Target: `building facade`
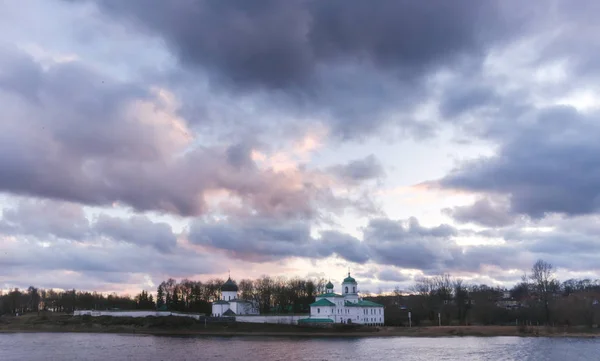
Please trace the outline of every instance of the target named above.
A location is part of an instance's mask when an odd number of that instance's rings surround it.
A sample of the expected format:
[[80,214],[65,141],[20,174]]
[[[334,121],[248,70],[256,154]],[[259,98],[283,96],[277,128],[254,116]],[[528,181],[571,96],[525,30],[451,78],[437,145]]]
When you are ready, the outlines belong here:
[[227,281],[221,286],[221,298],[212,303],[212,315],[218,317],[225,316],[248,315],[259,315],[258,307],[254,304],[256,303],[246,300],[238,299],[238,285],[229,277]]
[[310,317],[299,321],[301,323],[333,323],[360,324],[376,326],[384,324],[384,306],[380,304],[362,299],[359,295],[358,286],[356,281],[348,272],[348,276],[343,281],[341,287],[341,294],[334,293],[334,286],[330,281],[326,286],[326,292],[317,296],[315,302],[310,305]]

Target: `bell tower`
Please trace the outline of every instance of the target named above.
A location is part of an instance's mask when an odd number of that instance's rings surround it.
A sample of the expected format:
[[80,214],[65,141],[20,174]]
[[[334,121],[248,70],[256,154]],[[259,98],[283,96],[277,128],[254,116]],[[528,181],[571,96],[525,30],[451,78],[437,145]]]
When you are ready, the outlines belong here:
[[342,293],[345,298],[345,300],[352,302],[358,302],[358,293],[357,284],[356,280],[352,277],[351,276],[350,272],[348,272],[348,276],[343,280],[342,285]]

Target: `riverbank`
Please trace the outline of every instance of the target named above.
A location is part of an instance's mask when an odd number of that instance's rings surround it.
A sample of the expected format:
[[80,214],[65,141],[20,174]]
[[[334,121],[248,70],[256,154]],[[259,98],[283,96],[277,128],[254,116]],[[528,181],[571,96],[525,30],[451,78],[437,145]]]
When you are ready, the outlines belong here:
[[478,326],[452,326],[430,327],[376,327],[352,326],[328,328],[267,324],[232,323],[214,324],[203,324],[191,319],[184,319],[180,317],[133,318],[101,317],[84,317],[64,315],[41,316],[27,315],[18,317],[0,317],[0,333],[36,333],[43,332],[112,333],[150,335],[211,336],[237,336],[290,337],[433,337],[466,336],[492,337],[497,336],[546,337],[600,337],[600,330],[581,327],[554,327]]

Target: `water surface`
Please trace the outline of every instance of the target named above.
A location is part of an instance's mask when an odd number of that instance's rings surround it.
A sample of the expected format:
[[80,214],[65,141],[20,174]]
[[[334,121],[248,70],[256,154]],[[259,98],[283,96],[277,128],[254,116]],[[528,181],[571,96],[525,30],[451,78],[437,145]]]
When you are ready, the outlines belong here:
[[403,337],[383,338],[275,338],[261,337],[149,336],[105,334],[30,333],[0,334],[0,361],[23,360],[35,361],[40,360],[135,360],[146,361],[217,360],[222,361],[253,360],[269,361],[324,360],[370,361],[389,360],[428,361],[433,360],[476,360],[555,361],[600,360],[600,339],[568,338],[468,337],[412,338]]

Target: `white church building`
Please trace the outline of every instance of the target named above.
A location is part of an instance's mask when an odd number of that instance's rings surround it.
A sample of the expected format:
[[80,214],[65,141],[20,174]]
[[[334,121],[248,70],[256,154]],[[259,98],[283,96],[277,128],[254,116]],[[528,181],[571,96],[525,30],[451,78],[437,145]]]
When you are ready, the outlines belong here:
[[259,315],[258,307],[252,302],[238,298],[238,285],[229,277],[227,281],[221,286],[221,299],[217,300],[212,303],[212,315],[218,317],[225,316],[248,315]]
[[384,325],[384,306],[377,303],[365,300],[359,297],[356,280],[348,272],[348,276],[343,281],[341,287],[341,294],[334,293],[334,286],[330,281],[326,286],[326,292],[317,296],[315,302],[310,305],[310,317],[305,319],[299,320],[299,323],[348,323],[370,325],[374,326],[379,325]]

